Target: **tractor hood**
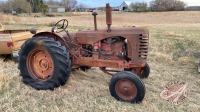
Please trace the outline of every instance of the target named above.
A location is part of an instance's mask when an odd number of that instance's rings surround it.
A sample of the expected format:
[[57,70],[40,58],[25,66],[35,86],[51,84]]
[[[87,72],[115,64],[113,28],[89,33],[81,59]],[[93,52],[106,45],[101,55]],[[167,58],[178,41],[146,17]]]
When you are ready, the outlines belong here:
[[76,39],[79,44],[93,44],[99,41],[109,37],[123,37],[129,40],[132,40],[129,38],[134,38],[140,35],[144,35],[148,36],[149,32],[145,27],[133,27],[131,28],[112,29],[111,32],[106,31],[108,30],[97,30],[83,31],[79,31],[76,35],[77,38]]

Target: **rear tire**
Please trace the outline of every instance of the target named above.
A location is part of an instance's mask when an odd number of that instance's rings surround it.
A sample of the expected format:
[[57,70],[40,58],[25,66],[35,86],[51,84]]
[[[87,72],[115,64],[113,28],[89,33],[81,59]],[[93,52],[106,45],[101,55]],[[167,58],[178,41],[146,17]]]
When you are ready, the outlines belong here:
[[35,37],[28,40],[23,44],[19,53],[19,68],[22,79],[24,83],[38,90],[45,90],[49,89],[52,90],[57,87],[64,85],[67,81],[69,77],[71,70],[71,62],[68,51],[67,51],[65,47],[60,44],[60,42],[58,42],[52,39],[45,37]]
[[121,71],[123,72],[119,72],[114,76],[113,76],[110,82],[109,88],[110,92],[111,95],[117,100],[133,103],[138,103],[142,101],[145,95],[145,86],[141,79],[138,76],[131,72],[125,71]]

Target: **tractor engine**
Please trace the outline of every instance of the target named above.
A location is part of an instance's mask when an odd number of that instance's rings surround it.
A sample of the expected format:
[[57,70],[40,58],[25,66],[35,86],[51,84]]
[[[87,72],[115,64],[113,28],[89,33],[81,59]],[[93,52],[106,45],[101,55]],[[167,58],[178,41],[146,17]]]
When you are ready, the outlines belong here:
[[119,60],[128,59],[126,58],[127,56],[127,51],[125,39],[120,37],[110,37],[112,38],[107,38],[95,43],[96,44],[90,45],[82,45],[82,48],[81,53],[83,57],[95,57],[100,59],[115,60]]
[[108,38],[101,40],[101,41],[94,44],[93,48],[93,52],[97,53],[98,54],[100,59],[116,60],[119,60],[124,59],[127,53],[126,52],[126,46],[125,39],[118,37],[110,37],[112,38]]

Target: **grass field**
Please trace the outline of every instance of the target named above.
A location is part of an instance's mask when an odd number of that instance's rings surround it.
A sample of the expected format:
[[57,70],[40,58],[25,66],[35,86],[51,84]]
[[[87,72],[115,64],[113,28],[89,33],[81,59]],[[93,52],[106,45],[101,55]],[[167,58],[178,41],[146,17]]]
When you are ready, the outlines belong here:
[[[87,72],[75,71],[72,73],[68,82],[65,86],[60,87],[53,91],[38,91],[22,83],[17,66],[17,64],[11,61],[3,62],[3,59],[0,59],[0,111],[6,111],[10,112],[21,111],[28,111],[32,112],[41,111],[48,111],[56,112],[57,111],[72,112],[129,112],[200,112],[200,75],[197,71],[197,61],[200,56],[200,12],[166,12],[156,13],[150,12],[152,13],[113,13],[113,27],[146,26],[150,31],[150,41],[148,61],[151,68],[151,73],[148,79],[143,80],[146,87],[146,94],[142,103],[138,104],[133,104],[117,101],[112,97],[110,95],[108,87],[111,77],[102,72],[97,68],[93,68]],[[163,89],[166,84],[175,80],[181,80],[189,83],[189,88],[191,91],[184,103],[176,106],[167,103],[167,102],[160,98],[159,94]],[[46,18],[46,17],[39,18],[25,17],[15,17],[0,14],[0,21],[4,24],[13,23],[11,24],[32,25],[41,25],[42,27],[54,23],[63,17]],[[69,31],[76,31],[79,29],[93,29],[93,18],[89,15],[85,15],[81,16],[74,16],[66,17],[69,21]],[[105,28],[105,15],[101,14],[98,17],[98,28]]]

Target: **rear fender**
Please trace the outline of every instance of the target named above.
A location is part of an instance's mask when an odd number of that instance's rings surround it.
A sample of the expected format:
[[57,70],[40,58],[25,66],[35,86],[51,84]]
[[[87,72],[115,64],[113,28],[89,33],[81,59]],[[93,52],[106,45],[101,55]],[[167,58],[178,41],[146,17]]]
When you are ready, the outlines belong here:
[[41,32],[36,34],[33,36],[34,37],[32,38],[41,36],[45,37],[52,38],[56,41],[59,41],[61,44],[62,45],[66,47],[67,49],[67,44],[65,40],[61,37],[60,36],[50,32]]

